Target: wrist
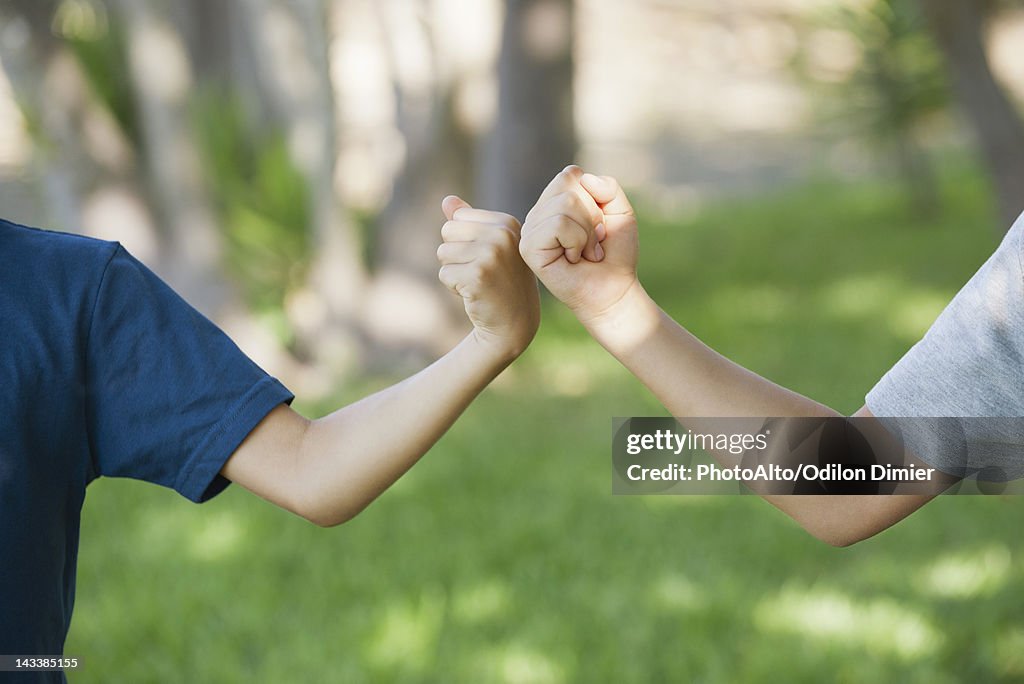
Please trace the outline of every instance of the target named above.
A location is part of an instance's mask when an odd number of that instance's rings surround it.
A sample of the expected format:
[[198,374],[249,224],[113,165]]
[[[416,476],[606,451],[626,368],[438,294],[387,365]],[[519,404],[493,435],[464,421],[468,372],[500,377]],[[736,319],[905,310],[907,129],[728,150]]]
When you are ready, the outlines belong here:
[[475,326],[468,336],[469,342],[487,358],[502,368],[508,365],[521,355],[532,340],[533,334],[523,334],[512,336],[504,336]]
[[660,318],[660,309],[637,279],[633,281],[617,300],[602,309],[590,311],[580,310],[574,312],[581,323],[596,340],[611,351],[636,344],[654,330]]

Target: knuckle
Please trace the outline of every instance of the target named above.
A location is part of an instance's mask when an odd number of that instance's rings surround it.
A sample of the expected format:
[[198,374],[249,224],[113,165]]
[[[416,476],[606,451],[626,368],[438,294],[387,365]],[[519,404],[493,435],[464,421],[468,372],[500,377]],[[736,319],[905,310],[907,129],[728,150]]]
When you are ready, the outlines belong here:
[[538,217],[543,216],[543,205],[539,202],[533,205],[527,213],[522,224],[522,229],[524,232],[529,230],[532,225],[536,224]]
[[571,192],[563,192],[558,195],[556,199],[555,206],[562,210],[562,211],[571,210],[576,206],[576,201],[577,199],[575,193]]
[[575,165],[567,165],[557,176],[562,182],[567,183],[575,181],[582,170],[581,168]]
[[518,242],[517,235],[508,227],[503,225],[499,227],[499,230],[495,231],[494,242],[497,247],[502,250],[511,250]]
[[565,242],[570,245],[581,245],[586,243],[587,239],[586,232],[574,221],[566,217],[560,225],[560,229],[559,234]]
[[494,268],[499,261],[499,246],[491,242],[485,246],[477,260],[478,264],[483,271],[488,271]]
[[503,214],[500,215],[502,224],[507,228],[517,233],[521,228],[521,224],[517,218],[509,214]]
[[557,216],[555,223],[555,229],[561,233],[569,233],[576,225],[572,218],[564,214],[561,214]]
[[527,219],[520,233],[522,239],[526,239],[537,232],[539,228],[541,228],[549,215],[538,212],[533,216]]
[[562,218],[562,214],[552,214],[544,217],[537,225],[536,229],[528,233],[526,237],[531,240],[544,238],[539,238],[536,236],[547,236],[554,232],[558,232],[558,226]]
[[518,244],[518,252],[524,257],[531,254],[535,251],[538,240],[543,239],[542,236],[535,233],[527,236],[520,240]]

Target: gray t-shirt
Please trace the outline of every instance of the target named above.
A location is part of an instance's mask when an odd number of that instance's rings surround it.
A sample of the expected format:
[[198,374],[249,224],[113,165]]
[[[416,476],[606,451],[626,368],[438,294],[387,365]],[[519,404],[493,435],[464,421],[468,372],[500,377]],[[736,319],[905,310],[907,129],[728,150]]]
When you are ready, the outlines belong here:
[[866,396],[866,407],[892,431],[899,434],[907,448],[925,461],[946,472],[963,477],[982,471],[994,480],[1024,478],[1024,269],[1021,264],[1024,253],[1024,214],[1009,231],[996,251],[955,297],[925,334]]

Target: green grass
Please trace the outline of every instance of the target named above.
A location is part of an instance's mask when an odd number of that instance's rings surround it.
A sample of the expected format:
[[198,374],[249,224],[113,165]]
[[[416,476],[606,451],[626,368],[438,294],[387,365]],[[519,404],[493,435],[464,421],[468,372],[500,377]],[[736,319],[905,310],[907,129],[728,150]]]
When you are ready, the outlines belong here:
[[[322,531],[234,488],[204,506],[193,506],[167,490],[107,479],[91,485],[84,514],[76,612],[66,652],[86,661],[71,681],[324,682],[944,682],[1024,679],[1024,579],[1020,500],[992,497],[945,497],[886,533],[846,550],[827,548],[756,497],[612,497],[609,455],[610,418],[617,415],[665,415],[656,401],[582,333],[564,311],[548,301],[541,333],[527,354],[487,392],[411,473],[352,523]],[[910,215],[897,191],[882,184],[840,187],[822,183],[774,196],[710,206],[686,222],[642,216],[642,278],[663,306],[704,340],[760,373],[848,412],[857,408],[873,382],[900,356],[995,246],[985,189],[973,175],[949,178],[940,215],[927,221]]]

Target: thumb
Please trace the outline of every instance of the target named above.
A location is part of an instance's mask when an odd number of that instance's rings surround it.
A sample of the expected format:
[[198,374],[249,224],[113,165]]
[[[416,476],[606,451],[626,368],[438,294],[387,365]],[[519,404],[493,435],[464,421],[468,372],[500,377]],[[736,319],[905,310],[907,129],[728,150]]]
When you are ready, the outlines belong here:
[[454,215],[459,209],[468,208],[472,208],[470,204],[461,198],[455,195],[449,195],[444,198],[441,204],[442,210],[447,220],[453,220]]
[[633,210],[628,199],[615,178],[608,176],[597,176],[586,172],[580,177],[580,182],[583,187],[601,207],[605,214],[632,214]]

